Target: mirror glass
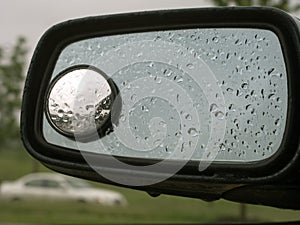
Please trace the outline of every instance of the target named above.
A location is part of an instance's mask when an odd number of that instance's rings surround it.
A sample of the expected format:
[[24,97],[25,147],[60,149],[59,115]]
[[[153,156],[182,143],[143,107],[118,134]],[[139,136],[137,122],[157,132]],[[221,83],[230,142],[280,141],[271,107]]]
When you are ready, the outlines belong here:
[[[55,87],[55,81],[65,86],[61,91],[49,88],[46,106],[53,103],[53,93],[59,100],[61,106],[66,104],[72,107],[65,111],[76,112],[81,115],[85,113],[76,107],[82,107],[85,111],[91,105],[90,117],[87,124],[79,119],[71,126],[63,122],[58,126],[70,133],[76,131],[73,139],[58,131],[48,119],[52,117],[45,111],[43,130],[44,137],[48,143],[87,152],[94,152],[119,156],[155,159],[182,159],[223,161],[236,163],[257,162],[271,157],[279,150],[283,137],[287,120],[288,96],[287,72],[280,42],[276,34],[269,30],[244,28],[192,29],[137,33],[92,38],[72,43],[61,52],[55,67],[49,87]],[[108,130],[102,129],[107,133],[103,137],[84,142],[77,138],[78,133],[87,131],[96,134],[103,125],[95,120],[97,104],[111,94],[107,81],[109,77],[118,89],[123,108],[115,107],[113,102],[104,104],[108,111],[106,116],[119,109],[118,118]],[[74,74],[79,77],[75,79],[71,76],[60,76],[64,70],[85,65],[102,70],[105,76],[89,76],[89,72]],[[81,105],[76,103],[81,99],[86,99]]]
[[109,117],[112,106],[113,95],[113,91],[104,74],[99,70],[81,67],[73,67],[63,72],[53,81],[48,92],[47,100],[46,112],[49,123],[51,124],[56,131],[66,136],[88,137],[93,136],[95,126],[98,131],[103,126],[104,126]]

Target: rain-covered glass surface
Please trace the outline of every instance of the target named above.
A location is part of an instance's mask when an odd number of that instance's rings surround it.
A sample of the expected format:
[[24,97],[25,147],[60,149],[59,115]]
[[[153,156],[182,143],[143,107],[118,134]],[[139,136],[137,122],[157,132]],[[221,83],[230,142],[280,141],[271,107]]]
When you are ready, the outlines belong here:
[[286,124],[288,92],[286,68],[279,40],[272,31],[257,29],[216,28],[218,29],[195,29],[140,33],[94,38],[77,42],[66,47],[61,53],[53,74],[54,79],[61,71],[76,65],[89,65],[99,68],[112,78],[120,90],[122,101],[122,110],[118,123],[114,125],[114,131],[99,140],[86,143],[70,139],[58,133],[44,120],[44,137],[50,143],[61,146],[78,149],[83,151],[133,157],[183,159],[241,162],[259,161],[270,157],[278,151],[282,140]]
[[111,108],[113,104],[112,101],[112,91],[110,85],[100,72],[86,68],[77,68],[75,67],[61,75],[54,83],[49,90],[48,102],[46,109],[48,120],[57,131],[68,136],[72,136],[75,134],[78,136],[85,136],[92,135],[94,131],[94,126],[98,130],[109,118]]

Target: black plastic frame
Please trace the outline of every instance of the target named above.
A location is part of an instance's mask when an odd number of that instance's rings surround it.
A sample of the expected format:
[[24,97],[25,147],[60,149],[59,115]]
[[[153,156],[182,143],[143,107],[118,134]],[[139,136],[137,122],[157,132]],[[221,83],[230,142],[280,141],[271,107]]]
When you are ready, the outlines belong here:
[[[227,8],[206,8],[159,11],[92,17],[68,21],[57,25],[48,30],[41,39],[35,51],[28,74],[24,90],[21,120],[21,131],[24,144],[30,154],[49,167],[60,172],[88,179],[111,183],[96,173],[85,161],[79,152],[52,145],[46,142],[43,137],[42,128],[43,111],[45,94],[57,59],[64,47],[73,42],[88,38],[129,33],[165,30],[196,28],[255,28],[271,30],[277,35],[281,43],[288,73],[289,100],[287,125],[280,151],[273,157],[257,164],[247,163],[242,164],[214,163],[205,171],[201,173],[197,172],[197,164],[191,162],[164,184],[151,187],[139,188],[140,189],[173,194],[175,190],[169,186],[181,181],[188,181],[193,183],[245,184],[270,183],[278,182],[291,172],[299,167],[299,124],[300,90],[297,86],[300,82],[298,74],[300,70],[300,38],[298,21],[291,16],[277,9],[261,7],[229,7]],[[137,171],[125,171],[118,168],[110,168],[105,156],[95,156],[113,173],[118,173],[122,176],[140,176],[145,178],[147,174],[141,174]],[[149,160],[119,158],[124,161],[132,164],[141,165],[150,164]],[[199,197],[195,189],[189,194],[178,184],[178,190],[182,188],[181,194],[176,191],[177,195],[190,195]]]

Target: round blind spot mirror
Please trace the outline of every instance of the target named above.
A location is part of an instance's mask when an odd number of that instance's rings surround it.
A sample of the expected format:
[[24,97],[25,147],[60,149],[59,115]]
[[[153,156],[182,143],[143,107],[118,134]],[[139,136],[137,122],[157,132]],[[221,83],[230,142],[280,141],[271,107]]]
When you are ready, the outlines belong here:
[[115,100],[118,94],[118,90],[113,81],[100,70],[94,67],[82,66],[78,66],[67,69],[53,80],[48,91],[46,106],[46,111],[47,119],[56,131],[68,137],[75,137],[79,139],[89,139],[95,136],[104,136],[106,132],[112,128],[112,109],[120,111],[120,104],[115,105]]

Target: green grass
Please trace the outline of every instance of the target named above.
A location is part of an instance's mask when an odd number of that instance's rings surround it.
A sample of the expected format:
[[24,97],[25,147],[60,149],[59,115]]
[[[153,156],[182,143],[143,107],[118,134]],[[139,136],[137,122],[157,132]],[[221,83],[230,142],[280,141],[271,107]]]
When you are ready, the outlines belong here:
[[[109,186],[101,184],[92,183],[96,186],[111,189],[121,192],[127,199],[129,204],[125,207],[107,207],[91,204],[64,202],[27,202],[23,201],[17,202],[11,202],[0,200],[0,222],[9,223],[53,224],[110,224],[125,223],[129,224],[136,223],[191,223],[210,222],[234,220],[238,220],[239,204],[233,203],[226,201],[220,201],[212,203],[207,203],[200,200],[170,196],[161,196],[157,198],[153,198],[143,192]],[[18,151],[0,151],[0,180],[11,180],[19,177],[32,171],[32,164],[33,160],[22,150]],[[276,209],[271,207],[253,206],[248,206],[248,218],[253,221],[273,221],[300,220],[300,213],[297,211]],[[40,165],[39,171],[49,171]]]

